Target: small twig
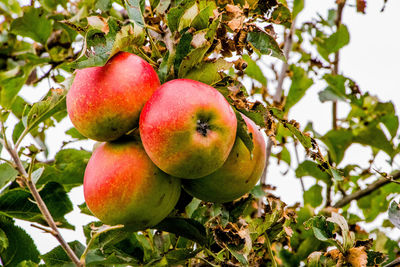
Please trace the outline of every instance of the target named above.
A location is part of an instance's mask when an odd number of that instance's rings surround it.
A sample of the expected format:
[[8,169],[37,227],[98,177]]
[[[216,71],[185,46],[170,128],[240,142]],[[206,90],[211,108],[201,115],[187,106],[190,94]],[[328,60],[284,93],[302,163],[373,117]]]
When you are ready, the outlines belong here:
[[364,189],[357,191],[356,192],[346,196],[333,205],[333,207],[338,208],[344,207],[345,206],[351,202],[351,201],[360,199],[361,198],[370,194],[381,187],[400,178],[400,172],[398,172],[393,175],[393,179],[381,178],[369,185]]
[[[346,0],[342,1],[339,1],[337,5],[337,16],[335,22],[337,32],[338,31],[341,24],[342,19],[342,15]],[[334,130],[338,129],[337,120],[337,115],[338,111],[337,110],[337,101],[333,101],[332,108],[332,127]],[[339,72],[339,66],[340,50],[338,50],[335,54],[333,65],[332,74],[336,76]]]
[[[297,146],[297,140],[295,140],[293,144],[294,144],[295,155],[297,163],[298,166],[300,162],[299,157]],[[298,178],[300,179],[300,181],[303,193],[305,193],[305,187],[303,179],[303,177]]]
[[57,234],[51,229],[46,228],[39,225],[33,224],[30,225],[33,227],[39,229],[47,233],[49,233],[53,235]]
[[398,258],[389,263],[383,266],[384,267],[391,267],[398,266],[400,263],[400,258]]
[[103,230],[96,232],[95,233],[91,238],[88,243],[85,249],[80,258],[80,261],[83,267],[85,264],[86,256],[89,251],[90,248],[94,242],[96,238],[102,234],[107,232],[111,230],[119,229],[124,227],[124,225],[116,225],[112,226],[109,226]]
[[326,194],[326,202],[325,207],[327,207],[331,206],[331,195],[332,187],[332,183],[328,184],[327,183]]
[[270,257],[272,262],[272,266],[275,267],[279,266],[278,265],[274,256],[273,253],[271,246],[270,240],[269,239],[268,234],[263,235],[265,236],[266,246],[267,244],[268,253]]

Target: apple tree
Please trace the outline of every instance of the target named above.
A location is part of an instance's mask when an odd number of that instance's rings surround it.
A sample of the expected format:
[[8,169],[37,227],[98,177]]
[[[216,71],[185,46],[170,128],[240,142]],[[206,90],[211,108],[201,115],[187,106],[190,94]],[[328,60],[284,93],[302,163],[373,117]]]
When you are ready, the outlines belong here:
[[[0,258],[2,266],[316,266],[394,266],[400,262],[400,245],[389,232],[400,225],[400,207],[394,199],[400,194],[400,172],[396,171],[395,159],[399,152],[398,117],[392,102],[385,102],[363,90],[356,81],[340,70],[340,52],[350,41],[350,34],[342,16],[343,10],[365,13],[366,0],[336,0],[334,8],[308,22],[296,23],[297,16],[305,7],[304,0],[88,0],[1,0],[0,5],[0,121],[1,125],[0,192]],[[135,232],[129,231],[118,225],[106,225],[93,217],[93,222],[83,227],[86,241],[66,242],[59,229],[76,229],[65,217],[77,204],[84,215],[92,215],[85,203],[75,203],[68,192],[82,185],[85,169],[92,152],[73,145],[87,139],[74,128],[64,129],[66,138],[53,156],[49,154],[51,139],[56,137],[48,134],[50,128],[59,127],[68,119],[65,98],[76,70],[103,65],[121,50],[140,56],[154,68],[161,83],[180,78],[192,79],[212,86],[222,94],[234,110],[242,113],[255,122],[265,133],[267,159],[260,182],[249,193],[234,201],[221,204],[201,201],[182,191],[179,201],[168,217],[150,229]],[[319,92],[319,101],[332,106],[332,128],[321,133],[316,124],[300,125],[291,110],[315,83],[324,83],[325,89]],[[269,169],[277,167],[273,162],[286,166],[302,185],[303,197],[300,204],[289,206],[281,201],[268,179]],[[19,220],[27,221],[47,235],[53,235],[60,245],[49,251],[40,253],[40,241],[30,238],[29,231],[16,225]],[[368,148],[371,154],[368,163],[350,164],[343,161],[347,149],[354,144],[359,144]],[[243,120],[238,120],[238,135],[249,151],[253,150],[252,136]],[[21,92],[26,88],[48,88],[41,101],[33,102]],[[389,167],[379,168],[373,163],[378,156],[385,157]],[[339,104],[349,110],[344,118],[338,118]],[[374,231],[363,230],[366,223],[375,225]],[[305,177],[314,183],[310,186],[303,184]],[[389,219],[380,220],[387,213]]]

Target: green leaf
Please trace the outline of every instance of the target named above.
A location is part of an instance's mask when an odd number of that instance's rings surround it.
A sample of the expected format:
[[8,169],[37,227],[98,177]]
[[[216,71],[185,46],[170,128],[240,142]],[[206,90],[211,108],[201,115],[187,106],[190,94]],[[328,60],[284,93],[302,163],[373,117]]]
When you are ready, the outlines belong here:
[[321,139],[327,146],[329,150],[329,153],[331,160],[337,164],[339,164],[342,160],[344,156],[346,149],[352,144],[353,140],[353,135],[351,131],[343,129],[338,129],[340,130],[332,130],[325,134]]
[[1,251],[0,256],[3,266],[12,267],[17,266],[21,262],[28,260],[33,261],[31,262],[39,263],[39,253],[32,239],[23,229],[19,227],[14,225],[14,221],[7,217],[0,215],[0,229],[4,232],[7,237],[8,241],[8,245],[7,249]]
[[0,230],[0,253],[9,247],[9,241],[5,232],[1,229]]
[[294,65],[290,65],[290,71],[293,72],[292,81],[291,87],[290,87],[288,95],[286,99],[285,108],[285,112],[288,112],[292,106],[294,106],[305,94],[308,88],[313,84],[313,80],[312,79],[308,77],[307,72],[301,67],[296,66]]
[[230,246],[227,246],[227,248],[232,255],[238,260],[242,267],[243,266],[249,266],[249,263],[247,259],[244,255],[239,252],[235,250]]
[[143,28],[145,25],[143,14],[144,10],[145,2],[144,0],[126,0],[125,3],[125,5],[129,18],[134,21],[137,25]]
[[221,81],[224,76],[224,75],[223,71],[228,70],[233,64],[233,63],[225,61],[224,59],[220,58],[213,62],[202,62],[197,66],[188,72],[184,78],[195,80],[211,85],[212,85],[220,81]]
[[354,136],[354,142],[359,143],[365,145],[374,147],[385,152],[390,156],[394,155],[395,151],[392,144],[391,143],[386,137],[382,130],[376,127],[372,126],[373,127],[367,127],[359,131],[353,132]]
[[247,66],[245,70],[245,74],[251,78],[255,79],[256,80],[262,84],[265,88],[267,85],[267,80],[263,73],[261,69],[256,63],[249,55],[245,54],[241,57],[247,62]]
[[178,77],[182,78],[186,76],[186,74],[202,61],[208,49],[209,49],[211,45],[208,41],[204,46],[194,49],[188,54],[185,56],[180,65],[178,73]]
[[237,111],[235,109],[235,112],[237,120],[237,135],[242,141],[248,150],[252,158],[252,152],[254,148],[253,138],[252,133],[249,132],[247,125],[241,114]]
[[399,204],[395,201],[392,201],[392,202],[390,205],[388,212],[389,219],[393,225],[400,229],[400,208]]
[[81,213],[92,216],[94,216],[92,212],[91,212],[87,206],[86,202],[83,203],[79,205],[78,206],[81,211]]
[[65,132],[68,135],[75,139],[80,140],[84,140],[88,138],[84,136],[80,133],[79,132],[76,128],[73,127],[71,128]]
[[8,183],[15,180],[16,176],[18,175],[18,171],[16,170],[11,166],[7,163],[4,163],[0,164],[0,188],[2,188]]
[[192,34],[188,32],[185,32],[181,37],[178,44],[177,44],[175,52],[174,65],[174,69],[175,73],[178,73],[181,63],[184,58],[192,49],[191,43],[193,38]]
[[19,267],[37,267],[38,265],[37,263],[30,261],[26,261],[26,260],[21,262],[16,266]]
[[207,28],[209,24],[209,18],[213,16],[213,11],[216,7],[214,3],[215,2],[210,2],[210,5],[209,5],[200,11],[198,14],[193,20],[191,24],[191,27],[193,27],[197,30],[201,30]]
[[172,33],[178,30],[178,26],[181,18],[186,10],[187,9],[191,7],[192,7],[195,2],[194,0],[187,0],[189,1],[184,1],[179,5],[175,7],[170,9],[167,15],[167,22],[168,26]]
[[[63,267],[73,267],[75,266],[64,250],[61,246],[58,246],[49,252],[41,256],[41,257],[46,264],[46,266]],[[79,241],[74,241],[68,243],[71,248],[79,258],[82,254],[85,248]]]
[[40,178],[43,173],[44,169],[44,167],[40,167],[42,168],[36,169],[36,170],[32,172],[31,177],[33,183],[36,184],[37,182]]
[[199,243],[199,244],[204,245],[207,243],[206,232],[204,226],[200,223],[192,219],[188,219],[179,217],[168,217],[154,227],[156,229],[169,232],[189,239]]
[[86,166],[92,153],[84,150],[65,149],[58,152],[55,157],[55,164],[50,166],[46,165],[43,174],[37,184],[45,184],[52,181],[62,184],[67,191],[71,190],[74,187],[81,185],[83,182],[83,178]]
[[269,20],[274,23],[276,24],[280,24],[288,28],[290,28],[292,21],[292,15],[290,11],[286,5],[279,3],[277,7],[275,7],[273,11]]
[[325,217],[323,216],[315,216],[311,218],[304,222],[304,226],[308,229],[312,229],[315,237],[319,240],[324,242],[329,241],[333,241],[334,235],[333,233],[334,229],[334,223],[327,221]]
[[195,257],[201,250],[200,248],[196,250],[189,249],[185,248],[181,249],[179,248],[177,249],[171,250],[165,255],[169,265],[176,265],[180,263],[182,263],[187,260]]
[[303,10],[304,6],[304,0],[294,0],[293,5],[292,17],[293,19]]
[[[42,101],[35,103],[32,107],[27,116],[26,127],[24,131],[25,135],[42,122],[57,113],[66,109],[65,92],[61,94],[52,91],[52,95]],[[23,139],[23,136],[18,137]]]
[[330,175],[326,172],[322,170],[321,169],[317,163],[307,160],[299,164],[295,172],[297,178],[298,177],[311,176],[328,184],[332,183],[331,182]]
[[286,59],[284,55],[282,50],[280,49],[278,44],[274,38],[268,34],[262,31],[257,31],[253,32],[249,32],[247,36],[247,41],[258,51],[262,54],[273,56],[286,62]]
[[33,39],[35,41],[45,44],[51,33],[52,27],[51,20],[47,19],[42,8],[38,8],[28,6],[23,8],[24,14],[23,16],[16,19],[11,23],[10,29],[12,33]]
[[284,126],[289,129],[292,134],[297,138],[304,148],[308,149],[312,148],[312,146],[311,137],[304,135],[298,128],[293,125],[289,123],[285,123]]
[[[0,213],[15,218],[40,223],[44,225],[47,225],[39,209],[35,203],[30,200],[34,198],[29,192],[21,188],[15,188],[3,193],[0,197]],[[63,187],[57,183],[52,182],[45,185],[43,189],[39,193],[54,219],[60,223],[59,227],[73,229],[73,226],[68,223],[64,217],[64,215],[72,211],[73,207]]]
[[310,204],[313,208],[317,207],[321,205],[323,200],[322,193],[322,186],[316,184],[311,187],[303,194],[304,202],[306,205],[307,203]]
[[350,39],[350,35],[347,28],[344,24],[341,24],[338,29],[337,32],[333,33],[329,38],[325,40],[324,45],[324,46],[329,53],[334,53],[338,51],[349,43]]

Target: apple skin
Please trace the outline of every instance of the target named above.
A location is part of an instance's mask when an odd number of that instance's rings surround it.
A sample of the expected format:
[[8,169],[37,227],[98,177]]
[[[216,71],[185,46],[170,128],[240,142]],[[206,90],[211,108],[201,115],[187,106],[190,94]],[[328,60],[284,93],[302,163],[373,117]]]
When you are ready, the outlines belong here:
[[235,140],[237,121],[234,111],[224,97],[213,87],[197,81],[186,79],[176,79],[163,84],[152,96],[143,108],[140,118],[139,125],[140,133],[144,148],[151,159],[160,169],[169,174],[180,178],[193,179],[202,177],[211,173],[221,167],[227,158]]
[[139,115],[141,110],[146,102],[160,85],[158,77],[151,65],[138,56],[127,52],[120,52],[114,56],[102,67],[94,67],[78,70],[71,87],[67,95],[67,109],[70,119],[77,130],[83,135],[94,140],[101,141],[113,141],[138,125]]
[[141,143],[137,140],[119,140],[111,143],[104,143],[95,149],[89,161],[85,171],[83,188],[86,203],[91,212],[104,223],[109,225],[124,224],[127,229],[134,231],[146,229],[154,226],[164,219],[174,208],[179,198],[181,190],[180,184],[180,180],[169,175],[163,172],[154,165],[145,152]]
[[196,198],[206,201],[219,203],[230,202],[242,196],[251,190],[255,186],[262,174],[265,165],[266,157],[266,147],[264,138],[262,133],[254,122],[246,116],[242,115],[250,132],[252,133],[254,146],[252,159],[248,150],[240,138],[237,138],[228,158],[222,167],[215,172],[205,177],[194,180],[182,180],[182,184],[185,191]]

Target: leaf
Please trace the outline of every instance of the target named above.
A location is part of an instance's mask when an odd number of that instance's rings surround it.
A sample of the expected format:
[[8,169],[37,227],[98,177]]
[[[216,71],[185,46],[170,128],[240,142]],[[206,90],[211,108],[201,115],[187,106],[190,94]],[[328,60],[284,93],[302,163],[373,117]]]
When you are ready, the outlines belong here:
[[296,138],[297,138],[304,148],[308,149],[313,147],[312,146],[311,137],[304,135],[298,128],[293,125],[289,123],[285,123],[285,127],[289,129]]
[[[0,213],[15,218],[40,223],[44,225],[47,225],[38,207],[31,199],[33,199],[32,195],[27,191],[21,188],[16,188],[7,191],[0,196]],[[52,182],[45,185],[43,189],[39,193],[54,219],[59,223],[59,227],[73,229],[73,226],[68,223],[64,217],[64,215],[72,211],[73,207],[63,187],[57,183]]]
[[353,135],[351,131],[343,129],[338,129],[340,130],[332,130],[328,132],[322,137],[320,138],[327,146],[329,150],[329,153],[330,159],[338,165],[342,160],[344,156],[346,149],[352,144],[353,140]]
[[193,20],[199,13],[199,11],[197,3],[195,2],[191,7],[186,9],[181,17],[180,16],[178,27],[178,32],[183,31],[181,30],[185,29],[190,26]]
[[36,263],[39,263],[39,253],[32,239],[23,229],[19,227],[14,225],[14,221],[7,217],[0,215],[0,229],[4,232],[7,237],[8,241],[8,247],[4,250],[0,251],[0,255],[3,266],[13,267],[26,260],[29,260]]
[[36,170],[32,172],[31,177],[33,183],[36,184],[37,182],[40,178],[43,173],[44,169],[44,167],[40,167],[42,168],[36,169]]
[[254,32],[249,32],[247,36],[247,41],[257,50],[262,54],[269,55],[277,58],[282,60],[282,61],[286,62],[286,59],[284,55],[282,50],[280,49],[278,44],[274,38],[268,34],[262,31],[256,31]]
[[312,229],[315,237],[320,241],[329,242],[335,245],[336,244],[333,240],[334,236],[333,234],[334,228],[334,224],[331,222],[327,221],[325,217],[323,216],[315,216],[311,218],[304,222],[304,226],[308,229]]
[[187,1],[183,1],[181,4],[176,7],[170,9],[167,15],[167,22],[169,29],[173,32],[177,31],[180,20],[184,13],[186,9],[192,7],[195,1],[193,0],[189,0]]
[[305,94],[308,88],[313,84],[313,80],[312,79],[308,77],[307,72],[302,68],[294,65],[290,65],[290,71],[293,72],[292,81],[291,87],[290,87],[288,95],[286,99],[285,107],[285,112],[288,112],[292,106],[294,106]]
[[249,77],[254,79],[261,83],[265,88],[267,85],[267,80],[263,73],[261,69],[256,63],[249,55],[245,54],[241,57],[246,61],[247,65],[247,66],[245,70],[245,75],[246,73]]
[[16,170],[11,166],[7,163],[4,163],[0,164],[0,188],[2,188],[8,183],[15,180],[16,176],[18,175],[18,171]]
[[[61,246],[58,246],[49,252],[41,256],[41,257],[46,264],[46,266],[63,267],[73,267],[75,266],[64,250]],[[72,250],[74,251],[78,258],[81,256],[85,248],[79,241],[74,241],[68,243]]]
[[338,51],[349,43],[350,39],[350,35],[347,28],[344,24],[341,24],[338,30],[330,36],[324,42],[324,47],[328,52],[329,53],[334,53]]
[[359,143],[365,145],[374,147],[385,152],[390,156],[394,155],[395,151],[392,144],[391,143],[386,137],[382,130],[372,125],[372,127],[367,127],[359,131],[355,132],[353,132],[354,136],[354,142]]
[[83,203],[79,205],[78,206],[81,211],[81,213],[92,216],[94,216],[92,212],[91,212],[87,206],[86,202]]
[[[27,134],[34,128],[40,124],[40,123],[54,115],[56,113],[66,109],[65,91],[60,92],[54,89],[51,96],[44,100],[36,103],[33,105],[27,116],[26,127],[24,131]],[[22,138],[21,136],[18,138]]]
[[242,141],[245,145],[249,152],[252,158],[253,155],[252,152],[254,148],[253,135],[249,131],[246,123],[242,116],[239,112],[235,110],[235,112],[237,120],[237,135]]
[[227,246],[227,248],[232,255],[238,260],[242,267],[243,266],[249,266],[249,263],[244,255],[239,252],[235,250],[230,246]]
[[303,10],[304,6],[304,0],[294,0],[293,5],[292,17],[293,19]]
[[192,219],[188,219],[179,217],[168,217],[154,227],[156,229],[169,232],[189,239],[199,243],[199,244],[204,245],[207,243],[206,231],[203,225],[196,221]]
[[75,139],[79,140],[83,140],[87,139],[86,137],[79,133],[79,131],[75,128],[73,127],[71,128],[65,132],[68,135]]
[[208,27],[209,23],[209,18],[213,16],[213,11],[216,7],[214,2],[210,2],[210,4],[199,12],[195,18],[193,20],[191,24],[191,27],[193,27],[197,30],[200,30],[205,29]]
[[52,27],[51,20],[47,19],[42,8],[30,7],[31,6],[22,8],[24,12],[23,16],[16,19],[11,23],[10,30],[12,33],[33,39],[35,41],[45,44],[51,33]]
[[193,37],[193,35],[191,33],[185,32],[181,37],[178,44],[177,44],[175,52],[174,67],[175,74],[176,73],[178,73],[181,63],[184,58],[192,49],[191,44]]
[[357,12],[364,13],[365,15],[366,4],[366,0],[356,0],[356,6]]
[[182,263],[187,260],[195,257],[201,250],[200,248],[196,250],[189,249],[185,248],[181,249],[179,248],[177,249],[171,250],[165,255],[169,265],[176,265],[180,263]]
[[368,262],[368,258],[367,253],[365,250],[365,247],[361,246],[362,247],[353,247],[348,250],[347,261],[349,263],[354,267],[366,267]]
[[19,267],[37,267],[38,265],[37,263],[30,261],[26,261],[26,260],[21,262],[16,266]]
[[286,5],[279,3],[277,7],[275,7],[273,11],[269,20],[271,22],[276,24],[280,24],[288,28],[290,28],[290,26],[292,22],[292,15],[290,11]]
[[202,61],[205,55],[205,54],[210,47],[211,45],[208,41],[205,45],[205,46],[194,49],[188,54],[184,57],[180,65],[178,73],[178,77],[185,77],[187,73],[191,70],[198,64]]
[[86,166],[92,153],[84,150],[69,149],[65,149],[58,152],[55,157],[55,165],[44,165],[45,169],[38,184],[45,184],[51,181],[53,181],[63,185],[66,191],[70,191],[74,187],[81,185],[83,182],[83,178]]
[[144,10],[145,2],[144,0],[126,0],[125,3],[125,5],[129,18],[134,21],[137,25],[143,28],[145,25],[143,14]]
[[310,204],[313,208],[317,207],[322,204],[323,199],[322,194],[322,186],[316,184],[311,187],[303,194],[304,202],[306,205],[307,203]]
[[196,67],[189,71],[184,78],[189,79],[196,80],[207,84],[212,85],[220,81],[221,81],[224,76],[224,75],[223,71],[228,70],[233,64],[233,63],[225,61],[224,59],[220,58],[213,62],[202,62]]
[[368,258],[367,266],[375,266],[379,264],[381,264],[388,258],[383,253],[375,251],[367,251],[367,260]]
[[330,176],[328,173],[322,170],[321,169],[317,163],[307,160],[306,160],[299,164],[295,172],[297,178],[298,177],[311,176],[328,184],[330,184],[331,183]]
[[389,208],[388,213],[389,219],[391,223],[395,226],[400,229],[400,208],[399,204],[395,201],[392,201]]
[[339,214],[335,212],[332,212],[331,217],[328,218],[327,221],[332,222],[336,224],[340,227],[342,236],[343,238],[343,246],[345,250],[346,251],[353,247],[355,242],[354,234],[350,232],[348,224],[345,218]]

